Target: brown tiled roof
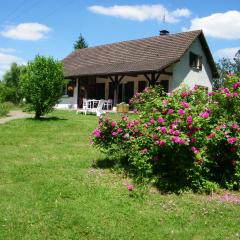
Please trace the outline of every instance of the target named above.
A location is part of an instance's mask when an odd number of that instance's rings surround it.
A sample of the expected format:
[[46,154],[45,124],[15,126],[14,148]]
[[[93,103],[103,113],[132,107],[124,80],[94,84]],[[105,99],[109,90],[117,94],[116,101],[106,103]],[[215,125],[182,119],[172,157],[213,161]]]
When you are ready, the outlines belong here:
[[93,75],[110,75],[128,73],[135,73],[159,71],[178,61],[181,57],[191,45],[196,38],[199,37],[202,43],[207,54],[206,54],[212,69],[213,76],[216,69],[211,53],[201,30],[196,31],[185,32],[174,34],[157,36],[153,37],[110,44],[94,47],[76,50],[69,55],[63,60],[65,77],[71,77]]

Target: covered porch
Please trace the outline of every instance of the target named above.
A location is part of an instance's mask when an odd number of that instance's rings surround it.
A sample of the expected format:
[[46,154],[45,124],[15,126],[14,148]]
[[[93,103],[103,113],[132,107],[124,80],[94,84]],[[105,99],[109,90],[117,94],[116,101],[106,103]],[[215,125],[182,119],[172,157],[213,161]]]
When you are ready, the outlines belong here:
[[94,75],[90,76],[80,76],[71,80],[75,83],[75,89],[74,91],[75,99],[77,102],[77,108],[83,108],[83,99],[94,99],[98,100],[102,99],[107,100],[112,100],[113,106],[115,106],[121,102],[129,103],[129,101],[137,92],[141,92],[148,86],[162,85],[162,86],[167,93],[171,90],[172,69],[170,66],[169,68],[158,72],[143,72],[131,74],[128,73],[124,74],[125,73],[110,75],[102,75],[98,76]]

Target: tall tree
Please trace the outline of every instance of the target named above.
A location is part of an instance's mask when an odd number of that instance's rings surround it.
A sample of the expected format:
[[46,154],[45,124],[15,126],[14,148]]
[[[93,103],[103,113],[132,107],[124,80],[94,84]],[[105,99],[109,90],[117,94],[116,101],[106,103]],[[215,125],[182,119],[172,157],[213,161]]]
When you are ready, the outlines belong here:
[[236,72],[240,72],[240,48],[235,55],[234,59],[236,67],[235,65],[235,68]]
[[3,82],[6,86],[7,87],[11,88],[14,93],[12,96],[12,97],[11,101],[15,103],[19,103],[20,102],[22,97],[20,89],[20,77],[21,75],[24,71],[25,67],[23,66],[18,65],[15,63],[14,62],[11,66],[10,70],[5,73],[3,77]]
[[240,72],[240,48],[235,55],[235,56],[233,59],[225,58],[220,59],[216,64],[220,77],[219,79],[214,79],[213,86],[215,89],[223,86],[224,84],[224,80],[228,74],[239,74]]
[[88,48],[88,45],[82,34],[81,33],[78,39],[74,44],[74,49],[76,50],[77,49]]

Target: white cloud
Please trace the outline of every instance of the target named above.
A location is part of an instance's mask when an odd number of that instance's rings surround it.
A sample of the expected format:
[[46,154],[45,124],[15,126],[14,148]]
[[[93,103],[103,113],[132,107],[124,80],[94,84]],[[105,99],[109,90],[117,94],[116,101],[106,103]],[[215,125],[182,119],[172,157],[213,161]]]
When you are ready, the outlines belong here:
[[16,51],[16,49],[12,48],[0,48],[0,52],[8,53],[12,53]]
[[92,12],[98,14],[102,14],[102,15],[118,17],[120,18],[140,21],[151,20],[155,20],[162,21],[164,14],[165,16],[165,21],[169,23],[174,23],[179,21],[181,17],[189,17],[191,14],[190,10],[185,8],[177,9],[173,11],[170,11],[160,4],[155,4],[157,5],[116,5],[109,7],[105,7],[97,5],[90,6],[88,9]]
[[236,56],[235,55],[238,51],[239,49],[240,51],[240,45],[239,47],[230,48],[218,49],[220,50],[216,51],[215,56],[218,58],[228,58],[232,59]]
[[223,13],[215,13],[209,16],[200,18],[195,18],[191,20],[191,25],[189,29],[187,30],[191,30],[202,29],[207,36],[225,39],[240,39],[240,11],[238,11],[232,10],[234,11],[230,11]]
[[51,29],[45,25],[38,23],[22,23],[15,26],[6,26],[4,31],[0,32],[0,33],[2,36],[14,39],[23,40],[35,41],[44,38],[46,33],[48,33]]
[[11,64],[14,62],[18,64],[26,64],[26,63],[22,58],[9,54],[4,53],[0,51],[0,79],[1,79],[4,73],[9,69]]

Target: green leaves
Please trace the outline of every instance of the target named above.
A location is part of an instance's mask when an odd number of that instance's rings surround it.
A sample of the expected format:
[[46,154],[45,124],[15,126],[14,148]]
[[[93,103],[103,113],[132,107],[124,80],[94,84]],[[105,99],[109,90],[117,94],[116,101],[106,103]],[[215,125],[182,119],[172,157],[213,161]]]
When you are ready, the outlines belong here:
[[30,110],[35,111],[35,117],[39,118],[45,114],[53,110],[53,108],[58,102],[62,95],[62,89],[64,82],[64,78],[62,64],[58,61],[50,57],[46,57],[37,55],[33,61],[29,62],[26,68],[26,72],[22,75],[21,82],[21,87],[22,91]]

